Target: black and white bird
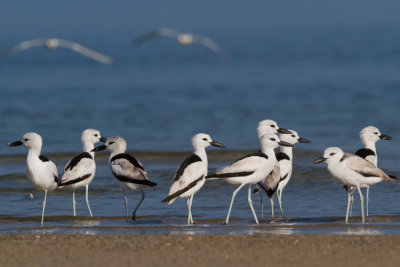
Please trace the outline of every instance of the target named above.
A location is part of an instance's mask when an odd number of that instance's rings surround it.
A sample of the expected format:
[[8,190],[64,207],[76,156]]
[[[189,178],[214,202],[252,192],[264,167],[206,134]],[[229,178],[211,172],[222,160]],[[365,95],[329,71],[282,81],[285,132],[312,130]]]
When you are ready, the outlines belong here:
[[39,134],[32,132],[24,134],[22,140],[14,142],[8,144],[8,146],[19,146],[21,145],[28,148],[27,163],[27,176],[32,185],[38,190],[44,192],[44,199],[42,209],[41,227],[43,225],[45,208],[46,204],[47,195],[48,191],[52,191],[57,188],[58,182],[58,173],[56,165],[51,161],[47,158],[41,154],[42,142],[42,138]]
[[99,142],[104,142],[108,139],[102,137],[99,131],[94,129],[87,129],[82,132],[81,140],[83,147],[83,152],[77,155],[70,160],[66,165],[64,169],[64,173],[59,182],[58,188],[68,187],[72,189],[73,203],[73,215],[76,216],[76,212],[75,191],[77,188],[85,186],[86,188],[86,197],[85,195],[86,202],[90,215],[93,216],[90,206],[88,198],[88,187],[90,183],[93,179],[95,174],[96,168],[93,149],[95,144]]
[[259,223],[252,204],[251,195],[251,185],[256,184],[272,172],[276,161],[274,149],[279,145],[286,146],[291,146],[290,144],[282,141],[274,134],[264,134],[260,139],[261,151],[247,155],[237,160],[231,164],[211,174],[207,175],[207,179],[222,179],[232,184],[239,186],[233,193],[227,216],[224,223],[229,224],[229,219],[235,196],[240,189],[246,185],[249,185],[248,196],[248,201],[256,223]]
[[[259,122],[257,129],[258,138],[260,139],[264,134],[274,134],[278,133],[283,134],[292,134],[289,130],[279,127],[277,123],[275,121],[267,119],[268,120],[263,120]],[[275,190],[272,192],[274,193],[276,189],[275,189],[278,184],[280,180],[279,166],[278,161],[276,161],[272,173],[266,177],[265,183],[264,184],[265,188],[264,189],[268,191],[268,189],[267,188]],[[274,203],[273,198],[270,198],[272,217],[274,216]],[[262,194],[260,193],[261,208],[262,218],[264,217],[263,211],[263,207]],[[258,187],[262,186],[261,185],[257,185],[255,189],[256,193],[258,191]]]
[[[364,128],[360,132],[360,138],[362,143],[364,147],[358,150],[357,150],[355,154],[367,160],[372,163],[376,167],[378,167],[378,158],[376,150],[376,142],[380,140],[392,140],[392,137],[380,133],[379,129],[373,126],[369,126]],[[350,188],[345,185],[344,188],[351,193],[350,217],[352,212],[352,206],[354,199],[353,194],[356,189],[355,187],[350,187]],[[369,186],[367,186],[366,197],[366,216],[370,215],[369,214]]]
[[208,161],[205,149],[209,145],[224,148],[226,147],[222,144],[212,140],[208,134],[201,133],[194,135],[191,142],[192,142],[194,153],[184,160],[176,172],[173,183],[171,186],[168,196],[162,201],[171,204],[178,198],[188,198],[187,202],[188,212],[188,224],[193,224],[193,219],[191,209],[194,194],[199,191],[204,184],[208,169]]
[[[263,191],[265,191],[269,198],[273,199],[276,191],[281,214],[283,215],[282,203],[281,199],[283,190],[288,183],[290,179],[292,174],[293,154],[293,147],[287,146],[281,146],[279,151],[275,152],[275,154],[278,164],[275,165],[273,172],[264,179],[257,184]],[[311,143],[311,141],[307,139],[300,137],[297,132],[293,130],[288,130],[292,133],[288,134],[280,134],[280,140],[288,143],[294,146],[297,142],[306,143]],[[271,201],[272,216],[274,216],[273,201]],[[278,183],[274,182],[278,179]],[[262,197],[262,194],[259,195]]]
[[[362,217],[362,222],[365,223],[364,210],[364,199],[360,188],[371,186],[384,180],[389,181],[393,181],[394,179],[390,177],[380,169],[376,167],[370,162],[354,154],[343,152],[339,147],[330,147],[324,150],[324,154],[313,162],[314,164],[326,161],[328,165],[328,170],[332,176],[345,185],[349,187],[355,187],[358,191],[360,196]],[[348,221],[351,200],[351,195],[348,190],[348,203],[346,213],[346,224]]]
[[140,190],[142,195],[141,199],[134,210],[132,216],[132,220],[136,220],[136,212],[145,198],[145,195],[143,189],[148,188],[154,188],[157,184],[149,180],[147,172],[141,163],[131,155],[126,153],[127,144],[124,138],[118,136],[107,138],[105,144],[95,148],[91,151],[100,151],[106,149],[110,150],[111,152],[109,159],[110,168],[122,191],[124,197],[126,213],[126,217],[128,221],[127,197],[126,196],[125,189],[136,190],[134,191]]
[[80,54],[98,62],[105,64],[112,64],[114,60],[110,57],[92,50],[78,43],[67,40],[60,39],[56,38],[51,38],[47,39],[43,38],[38,39],[26,40],[0,52],[0,57],[8,56],[8,55],[17,53],[22,51],[28,49],[36,47],[43,46],[48,50],[52,51],[59,47],[60,47],[72,50]]
[[180,45],[187,46],[197,43],[201,44],[205,46],[213,52],[218,55],[223,57],[224,53],[218,44],[208,37],[189,33],[183,33],[173,29],[163,27],[158,29],[144,34],[134,39],[134,44],[137,46],[148,41],[161,37],[167,37],[174,38]]

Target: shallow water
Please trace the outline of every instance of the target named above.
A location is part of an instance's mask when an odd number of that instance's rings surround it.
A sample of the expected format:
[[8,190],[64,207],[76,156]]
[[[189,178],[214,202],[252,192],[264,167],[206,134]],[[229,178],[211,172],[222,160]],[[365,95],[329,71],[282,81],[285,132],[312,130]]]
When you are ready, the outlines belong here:
[[[28,198],[32,188],[25,176],[24,156],[1,157],[0,166],[2,170],[9,170],[0,179],[0,219],[0,233],[50,233],[63,234],[70,233],[93,234],[156,234],[265,234],[269,233],[282,234],[300,233],[307,234],[400,234],[400,216],[397,202],[392,200],[400,196],[400,187],[397,182],[381,183],[371,188],[369,217],[366,224],[361,224],[359,199],[356,193],[352,217],[349,224],[345,224],[344,219],[347,197],[340,184],[330,177],[324,166],[313,166],[310,162],[315,152],[302,151],[295,154],[297,158],[292,179],[284,191],[283,196],[284,216],[280,216],[277,200],[275,198],[275,217],[271,219],[269,202],[264,195],[264,218],[261,218],[259,195],[253,194],[253,203],[260,220],[260,225],[256,225],[247,202],[247,187],[243,188],[236,197],[229,225],[223,225],[230,201],[231,195],[235,187],[222,181],[208,181],[202,189],[195,195],[192,208],[195,224],[191,226],[186,226],[187,218],[186,199],[179,199],[169,206],[161,202],[167,195],[176,169],[187,153],[171,153],[169,157],[164,153],[137,153],[142,159],[151,180],[158,183],[155,191],[147,190],[145,199],[137,213],[137,221],[126,221],[122,194],[107,165],[107,153],[97,154],[97,174],[90,186],[89,197],[94,217],[89,217],[84,198],[84,190],[77,191],[77,217],[72,217],[72,193],[66,189],[59,189],[48,195],[44,228],[40,228],[40,219],[43,196],[40,192],[34,192],[35,197],[33,202]],[[245,154],[247,151],[226,151],[210,153],[210,169],[215,169],[228,163],[240,154]],[[129,215],[140,198],[140,193],[131,191],[128,195]],[[53,155],[60,170],[70,154]]]

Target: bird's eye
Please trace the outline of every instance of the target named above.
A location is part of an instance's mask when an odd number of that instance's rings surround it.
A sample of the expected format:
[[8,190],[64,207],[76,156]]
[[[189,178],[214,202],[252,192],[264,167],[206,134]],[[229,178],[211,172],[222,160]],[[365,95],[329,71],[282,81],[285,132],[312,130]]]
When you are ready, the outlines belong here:
[[98,134],[93,135],[96,137],[98,137]]
[[295,136],[296,135],[292,135],[290,136],[294,138]]
[[25,142],[30,140],[26,138],[23,140]]
[[273,128],[275,128],[275,125],[269,125]]
[[378,135],[378,132],[373,133],[377,135]]
[[111,145],[115,143],[116,142],[110,142],[109,145]]
[[207,138],[204,138],[201,140],[208,141]]
[[274,138],[269,139],[272,141],[276,141],[276,139]]
[[336,154],[332,152],[331,154],[330,152],[330,156],[332,156]]

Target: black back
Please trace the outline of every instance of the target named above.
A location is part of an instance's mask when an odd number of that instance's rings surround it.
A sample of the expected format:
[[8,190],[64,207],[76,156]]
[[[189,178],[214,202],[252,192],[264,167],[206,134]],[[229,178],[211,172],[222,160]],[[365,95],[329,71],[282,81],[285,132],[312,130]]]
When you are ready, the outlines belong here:
[[376,156],[376,155],[373,150],[366,148],[362,148],[358,150],[357,150],[355,154],[365,159],[366,157],[371,156]]
[[65,168],[65,171],[70,170],[71,170],[84,158],[86,158],[93,159],[89,152],[84,152],[74,157]]
[[281,152],[276,152],[275,155],[276,155],[276,159],[279,161],[283,160],[287,160],[291,161],[290,160],[289,156],[285,153]]
[[125,153],[120,153],[122,154],[115,155],[115,156],[111,158],[111,162],[120,159],[125,159],[127,160],[135,166],[133,167],[135,167],[144,171],[145,171],[144,167],[135,159],[137,158],[135,158],[129,154]]
[[252,153],[242,157],[237,160],[233,163],[231,165],[241,160],[246,158],[255,156],[259,157],[263,157],[267,159],[268,159],[268,156],[260,151],[258,151],[253,153]]
[[40,155],[39,158],[42,162],[47,162],[50,160],[48,158],[42,155]]
[[192,155],[185,159],[182,163],[177,171],[175,176],[174,181],[177,181],[182,175],[185,169],[190,165],[196,162],[200,161],[200,162],[202,161],[200,157],[198,155],[194,154],[192,154]]

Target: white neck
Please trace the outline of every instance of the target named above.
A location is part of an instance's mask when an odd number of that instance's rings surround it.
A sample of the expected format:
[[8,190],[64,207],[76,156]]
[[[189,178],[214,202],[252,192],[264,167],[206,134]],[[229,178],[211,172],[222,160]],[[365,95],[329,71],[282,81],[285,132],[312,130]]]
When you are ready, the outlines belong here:
[[293,156],[293,148],[291,147],[281,146],[280,149],[280,151],[284,153],[289,156],[290,160],[292,160]]
[[364,148],[371,149],[376,155],[376,147],[375,143],[377,142],[369,141],[362,140],[362,142],[364,146]]
[[94,149],[94,144],[90,142],[83,142],[83,152],[85,152],[89,153],[92,157],[93,159],[95,154],[96,153],[90,151]]

